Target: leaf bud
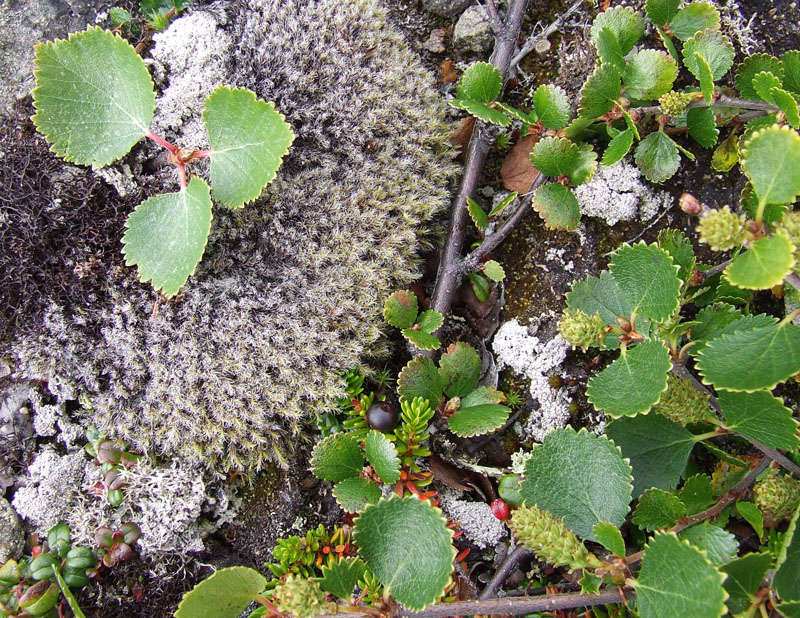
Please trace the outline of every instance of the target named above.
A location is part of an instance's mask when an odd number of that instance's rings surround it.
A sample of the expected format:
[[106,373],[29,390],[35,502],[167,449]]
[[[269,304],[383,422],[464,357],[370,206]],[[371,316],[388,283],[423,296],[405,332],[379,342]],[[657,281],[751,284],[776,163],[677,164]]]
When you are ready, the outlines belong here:
[[800,480],[785,475],[783,476],[771,476],[755,484],[753,489],[754,493],[754,501],[763,514],[776,521],[790,517],[800,503]]
[[725,251],[743,243],[747,240],[746,218],[742,215],[733,212],[726,206],[721,209],[709,211],[701,220],[696,229],[699,235],[700,242],[707,244],[713,251]]
[[595,347],[599,345],[606,333],[606,325],[597,313],[591,316],[581,310],[567,309],[564,313],[558,327],[560,335],[574,347],[580,347],[585,350],[590,347]]

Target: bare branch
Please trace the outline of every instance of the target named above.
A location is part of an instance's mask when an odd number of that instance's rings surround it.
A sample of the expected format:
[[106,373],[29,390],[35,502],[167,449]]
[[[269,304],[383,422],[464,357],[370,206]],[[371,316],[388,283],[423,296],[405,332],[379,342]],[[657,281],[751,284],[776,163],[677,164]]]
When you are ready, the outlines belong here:
[[510,62],[510,69],[513,71],[522,59],[534,49],[539,41],[549,38],[549,36],[561,28],[563,24],[574,11],[582,4],[584,0],[576,0],[567,10],[556,18],[547,28],[537,35],[531,37],[526,41],[521,49]]
[[479,595],[479,599],[484,600],[494,597],[497,591],[511,574],[520,562],[533,555],[533,552],[521,545],[517,545],[513,551],[507,555],[505,560],[489,582]]

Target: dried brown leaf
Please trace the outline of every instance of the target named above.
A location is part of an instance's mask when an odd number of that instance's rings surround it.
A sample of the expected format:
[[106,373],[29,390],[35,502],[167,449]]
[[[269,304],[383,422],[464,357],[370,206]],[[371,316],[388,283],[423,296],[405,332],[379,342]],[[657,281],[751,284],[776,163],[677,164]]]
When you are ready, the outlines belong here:
[[518,140],[502,164],[500,172],[505,188],[510,191],[516,191],[523,195],[528,192],[539,173],[532,165],[530,159],[531,150],[538,140],[538,136],[528,135]]

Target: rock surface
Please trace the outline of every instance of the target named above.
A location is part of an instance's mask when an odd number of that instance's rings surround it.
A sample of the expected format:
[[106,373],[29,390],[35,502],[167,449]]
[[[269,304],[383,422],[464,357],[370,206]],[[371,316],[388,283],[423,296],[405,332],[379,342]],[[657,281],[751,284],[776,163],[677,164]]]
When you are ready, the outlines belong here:
[[473,2],[473,0],[422,0],[422,3],[425,9],[439,16],[452,18],[459,14]]
[[493,40],[491,25],[483,7],[473,6],[465,10],[456,24],[453,35],[454,44],[459,51],[482,53],[488,52],[492,48]]
[[16,559],[20,557],[24,548],[24,533],[19,518],[9,503],[5,498],[0,497],[0,563],[4,563],[10,559]]

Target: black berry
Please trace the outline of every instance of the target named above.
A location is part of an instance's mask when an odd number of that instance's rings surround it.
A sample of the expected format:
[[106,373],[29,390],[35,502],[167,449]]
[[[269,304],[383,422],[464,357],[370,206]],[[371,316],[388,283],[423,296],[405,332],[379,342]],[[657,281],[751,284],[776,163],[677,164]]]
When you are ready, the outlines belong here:
[[366,414],[366,420],[371,428],[380,431],[389,431],[396,426],[398,419],[398,414],[392,405],[387,402],[376,402],[369,407]]

